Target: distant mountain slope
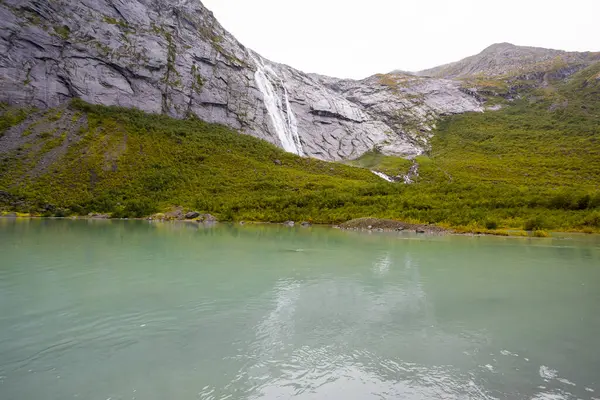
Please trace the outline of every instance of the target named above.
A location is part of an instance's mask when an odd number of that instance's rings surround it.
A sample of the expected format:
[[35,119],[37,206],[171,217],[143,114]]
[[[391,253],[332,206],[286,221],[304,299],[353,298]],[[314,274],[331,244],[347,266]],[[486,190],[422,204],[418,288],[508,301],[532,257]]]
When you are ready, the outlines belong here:
[[465,78],[477,76],[494,77],[499,77],[507,75],[517,75],[532,72],[554,70],[567,67],[575,67],[581,69],[600,59],[600,52],[572,52],[534,47],[518,46],[508,43],[498,43],[490,46],[478,54],[456,62],[421,71],[417,75],[448,79]]

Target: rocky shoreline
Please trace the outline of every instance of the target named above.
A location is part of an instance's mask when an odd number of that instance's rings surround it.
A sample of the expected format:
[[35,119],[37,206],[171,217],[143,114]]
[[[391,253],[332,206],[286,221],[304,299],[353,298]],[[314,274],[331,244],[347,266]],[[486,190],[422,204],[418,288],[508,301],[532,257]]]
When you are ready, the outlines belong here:
[[374,218],[357,218],[338,225],[339,229],[346,230],[363,230],[385,232],[385,231],[412,232],[423,234],[438,235],[453,233],[455,232],[435,225],[425,224],[414,224],[395,220]]
[[[209,226],[219,223],[245,225],[278,225],[291,228],[297,227],[306,228],[314,226],[326,227],[348,231],[379,232],[401,232],[428,235],[502,236],[531,238],[532,237],[551,237],[553,232],[541,231],[527,231],[516,229],[504,229],[490,230],[486,229],[464,230],[446,228],[431,224],[416,224],[395,220],[366,217],[354,219],[340,224],[315,224],[306,221],[302,222],[287,221],[283,222],[239,221],[220,221],[214,216],[210,214],[202,214],[194,211],[185,213],[179,208],[171,212],[155,214],[149,217],[135,218],[113,218],[109,215],[92,213],[84,216],[50,217],[12,212],[0,212],[0,219],[59,219],[82,220],[135,220],[153,222],[191,222]],[[586,233],[578,231],[564,231],[568,233]]]

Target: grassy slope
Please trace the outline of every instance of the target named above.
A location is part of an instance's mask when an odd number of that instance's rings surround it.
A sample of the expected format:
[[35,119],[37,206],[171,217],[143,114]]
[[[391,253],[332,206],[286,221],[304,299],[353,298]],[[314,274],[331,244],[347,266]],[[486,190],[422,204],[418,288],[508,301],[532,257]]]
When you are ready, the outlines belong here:
[[[576,75],[566,83],[559,83],[533,92],[499,111],[458,115],[442,121],[431,144],[432,148],[428,158],[420,158],[421,168],[420,187],[438,201],[443,197],[444,201],[437,203],[436,220],[446,221],[453,225],[480,226],[484,224],[516,227],[521,224],[556,229],[587,229],[598,228],[600,215],[596,210],[600,205],[600,84],[597,78],[600,73],[600,62]],[[390,165],[390,157],[380,157],[380,166]],[[451,215],[445,215],[443,210],[448,208]],[[368,155],[365,160],[369,162],[374,158]],[[377,164],[370,163],[370,167],[378,168]],[[486,216],[481,215],[478,211],[484,211]]]
[[357,167],[373,169],[391,176],[395,176],[401,174],[406,174],[412,165],[411,161],[404,158],[385,156],[376,151],[371,151],[364,154],[359,159],[345,161],[345,164]]
[[[112,212],[119,216],[143,216],[178,205],[216,214],[223,219],[281,221],[288,219],[330,223],[368,216],[400,219],[416,222],[427,222],[473,230],[489,227],[596,230],[600,228],[600,98],[598,81],[594,78],[600,71],[598,65],[577,75],[568,84],[546,90],[499,111],[455,116],[442,123],[433,141],[431,155],[419,158],[421,176],[417,184],[408,186],[386,183],[364,169],[300,158],[254,138],[236,134],[223,127],[193,120],[181,121],[131,110],[75,104],[83,119],[87,116],[88,126],[77,133],[80,139],[69,146],[66,154],[46,168],[32,172],[45,154],[70,139],[60,132],[35,135],[33,142],[17,151],[0,156],[0,189],[26,200],[17,205],[18,211],[55,212],[53,205],[81,214],[92,212]],[[370,154],[355,163],[392,174],[396,168],[404,172],[410,164],[403,160]],[[4,128],[22,120],[11,113],[11,121],[0,120]]]

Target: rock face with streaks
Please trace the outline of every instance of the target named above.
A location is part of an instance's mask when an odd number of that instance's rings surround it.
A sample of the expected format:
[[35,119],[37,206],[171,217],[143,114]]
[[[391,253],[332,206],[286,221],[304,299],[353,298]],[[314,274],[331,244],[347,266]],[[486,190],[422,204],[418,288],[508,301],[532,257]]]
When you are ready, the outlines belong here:
[[[387,141],[394,135],[393,129],[341,95],[326,87],[313,78],[294,69],[265,60],[242,45],[219,25],[211,13],[197,0],[5,0],[0,3],[0,101],[16,105],[33,105],[40,108],[54,107],[77,96],[90,103],[137,108],[147,112],[162,113],[181,118],[191,114],[210,122],[221,123],[245,133],[264,139],[295,153],[330,160],[353,158]],[[394,138],[412,154],[421,150],[398,139]]]
[[[388,153],[409,156],[422,153],[421,144],[403,131],[403,124],[391,117],[396,107],[411,106],[383,86],[368,87],[371,81],[357,82],[353,91],[351,82],[341,81],[337,84],[264,59],[242,45],[220,25],[199,0],[3,0],[0,4],[0,101],[15,105],[32,105],[39,108],[53,107],[77,97],[91,103],[137,108],[147,112],[167,114],[179,118],[193,115],[210,122],[221,123],[245,133],[264,139],[294,153],[329,160],[355,158],[375,147]],[[415,119],[429,114],[430,106],[411,112]],[[471,99],[472,108],[477,109],[476,101]],[[351,92],[361,95],[356,100]]]
[[320,76],[316,76],[324,85],[341,94],[354,103],[359,105],[372,117],[383,122],[391,128],[395,136],[403,139],[385,142],[378,147],[383,154],[392,155],[402,154],[410,157],[411,151],[409,147],[424,149],[428,147],[428,140],[431,136],[436,122],[441,116],[469,112],[483,112],[483,106],[474,93],[470,94],[462,88],[461,83],[451,80],[428,78],[397,72],[399,73],[379,74],[360,81],[338,79]]

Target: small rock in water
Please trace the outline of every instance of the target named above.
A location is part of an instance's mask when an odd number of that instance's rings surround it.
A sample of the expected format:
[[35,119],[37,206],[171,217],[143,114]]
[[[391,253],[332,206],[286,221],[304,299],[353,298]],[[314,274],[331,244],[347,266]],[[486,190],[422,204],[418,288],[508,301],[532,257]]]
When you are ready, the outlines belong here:
[[284,222],[284,225],[287,226],[291,227],[295,226],[295,222],[293,221],[288,221]]
[[308,227],[311,226],[311,223],[305,221],[300,224],[304,227]]
[[406,228],[402,227],[398,227],[397,229],[396,227],[396,231],[402,231]]
[[366,228],[369,230],[372,230],[373,226],[372,228],[372,225],[370,225]]
[[426,230],[421,229],[416,229],[416,233],[421,234],[427,233],[424,231]]

